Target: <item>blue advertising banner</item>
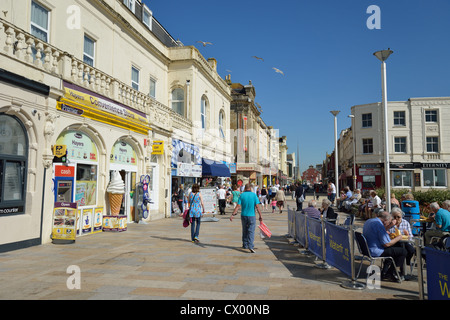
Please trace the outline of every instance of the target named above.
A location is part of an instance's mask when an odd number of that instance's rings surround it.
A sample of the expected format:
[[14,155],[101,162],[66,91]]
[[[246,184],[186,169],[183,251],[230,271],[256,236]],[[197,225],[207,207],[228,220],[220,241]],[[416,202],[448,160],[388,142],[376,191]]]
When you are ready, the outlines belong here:
[[352,275],[351,266],[350,245],[348,229],[326,222],[325,226],[326,228],[325,236],[326,248],[326,262],[332,266],[338,269],[345,274],[351,277]]
[[289,236],[295,239],[295,211],[288,209],[288,232]]
[[316,219],[314,218],[306,217],[307,225],[308,248],[310,251],[314,253],[317,257],[321,259],[323,258],[322,245],[322,231],[321,220]]
[[427,268],[427,280],[428,300],[450,300],[450,253],[442,251],[427,247],[425,247]]
[[306,237],[305,232],[306,216],[300,211],[296,211],[295,214],[295,219],[296,239],[299,244],[304,247],[306,246]]

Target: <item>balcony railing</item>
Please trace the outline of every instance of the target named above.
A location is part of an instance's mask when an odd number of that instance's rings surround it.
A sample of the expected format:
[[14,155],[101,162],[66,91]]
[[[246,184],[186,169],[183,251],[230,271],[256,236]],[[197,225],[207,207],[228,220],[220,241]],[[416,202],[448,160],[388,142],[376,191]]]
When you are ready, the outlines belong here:
[[[43,41],[5,20],[0,18],[0,54],[20,62],[33,68],[39,70],[97,93],[147,114],[155,121],[162,118],[157,118],[150,114],[151,109],[157,109],[165,115],[170,117],[175,125],[188,132],[192,127],[192,121],[179,116],[174,111],[158,101],[94,67],[90,66],[66,51],[61,50]],[[167,128],[167,120],[162,126]]]

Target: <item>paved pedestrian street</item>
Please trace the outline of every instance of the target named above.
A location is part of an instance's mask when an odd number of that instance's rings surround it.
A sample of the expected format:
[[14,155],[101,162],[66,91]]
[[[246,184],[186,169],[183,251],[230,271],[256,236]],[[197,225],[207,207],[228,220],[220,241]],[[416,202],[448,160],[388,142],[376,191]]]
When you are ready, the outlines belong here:
[[[241,229],[240,216],[230,223],[231,207],[225,215],[217,215],[218,222],[201,222],[200,243],[196,244],[190,241],[190,228],[183,228],[181,218],[164,219],[145,224],[129,224],[127,231],[120,233],[106,232],[79,237],[75,243],[63,245],[47,244],[0,254],[0,299],[60,300],[144,300],[148,299],[181,300],[197,299],[206,300],[303,300],[307,299],[338,300],[418,299],[418,288],[417,279],[400,283],[382,282],[381,289],[350,290],[340,287],[341,283],[349,280],[347,276],[335,268],[324,270],[314,267],[320,261],[301,255],[297,247],[289,243],[287,237],[287,209],[281,214],[263,211],[263,218],[273,235],[270,239],[261,239],[258,232],[255,243],[256,254],[241,248]],[[365,281],[364,268],[359,281]],[[288,201],[289,205],[294,206],[294,201]],[[77,289],[77,275],[80,285]]]

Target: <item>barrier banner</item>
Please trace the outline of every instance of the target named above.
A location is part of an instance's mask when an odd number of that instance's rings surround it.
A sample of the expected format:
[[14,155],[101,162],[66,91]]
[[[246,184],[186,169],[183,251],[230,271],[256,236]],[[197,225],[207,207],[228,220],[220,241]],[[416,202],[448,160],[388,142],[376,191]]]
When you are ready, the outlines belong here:
[[351,263],[350,248],[349,233],[348,229],[338,226],[328,222],[325,222],[325,226],[326,230],[325,234],[326,252],[326,262],[332,266],[338,269],[345,274],[351,277],[352,275]]
[[306,245],[305,227],[306,221],[306,216],[300,211],[296,211],[295,214],[295,230],[296,240],[301,246],[305,247]]
[[425,247],[427,268],[427,280],[428,300],[450,300],[450,257],[450,253],[442,251],[427,247]]
[[289,236],[295,239],[296,232],[295,227],[295,211],[292,210],[288,208],[288,232]]
[[323,258],[322,245],[322,229],[321,220],[316,219],[314,218],[306,217],[307,226],[308,248],[310,251],[314,253],[317,257],[321,259]]

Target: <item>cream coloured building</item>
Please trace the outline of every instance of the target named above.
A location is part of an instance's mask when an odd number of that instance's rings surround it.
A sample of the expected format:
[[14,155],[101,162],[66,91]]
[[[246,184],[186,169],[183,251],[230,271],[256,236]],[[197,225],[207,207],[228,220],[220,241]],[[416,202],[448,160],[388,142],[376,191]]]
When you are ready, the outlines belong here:
[[[189,159],[196,163],[203,158],[218,161],[232,162],[229,133],[230,89],[218,75],[215,59],[206,60],[197,49],[175,41],[153,16],[153,12],[139,1],[124,0],[5,0],[0,3],[3,14],[0,20],[0,126],[3,133],[0,139],[0,157],[2,174],[0,202],[0,251],[49,242],[53,224],[53,210],[57,201],[77,202],[80,215],[78,230],[80,235],[93,233],[96,221],[96,212],[108,216],[110,208],[107,190],[112,170],[118,170],[125,185],[125,193],[121,212],[129,223],[140,218],[149,221],[171,216],[171,193],[174,169],[174,147],[181,142],[199,151]],[[149,188],[151,201],[148,213],[137,210],[138,182],[148,174],[150,178]],[[65,164],[55,162],[51,146],[62,145],[67,147],[67,160]],[[153,145],[163,146],[162,152],[152,152]]]
[[[388,102],[389,155],[391,187],[418,190],[423,190],[449,188],[450,182],[450,130],[447,124],[450,120],[450,97],[431,97],[429,98],[411,98],[407,101],[396,101]],[[358,187],[366,189],[373,187],[381,187],[384,183],[384,118],[380,102],[371,104],[359,105],[351,107],[351,113],[355,116],[354,121],[356,148],[356,160],[358,168]]]

